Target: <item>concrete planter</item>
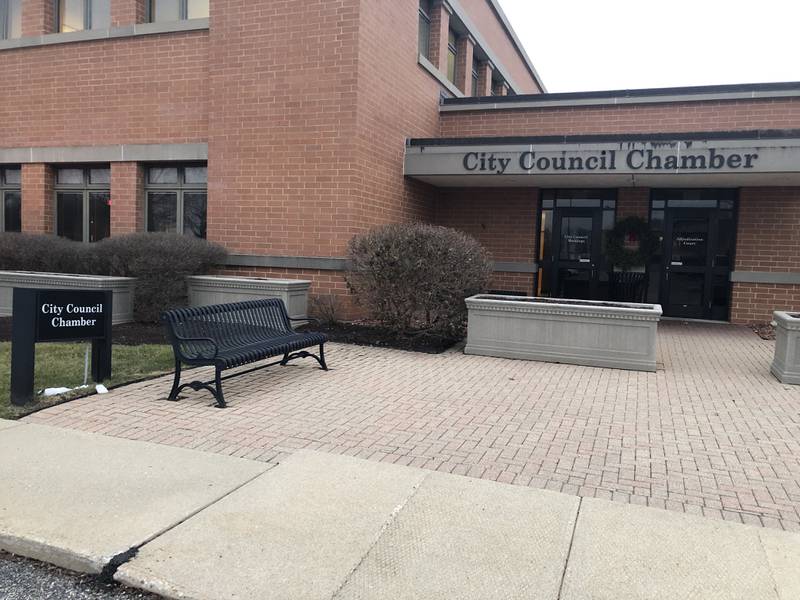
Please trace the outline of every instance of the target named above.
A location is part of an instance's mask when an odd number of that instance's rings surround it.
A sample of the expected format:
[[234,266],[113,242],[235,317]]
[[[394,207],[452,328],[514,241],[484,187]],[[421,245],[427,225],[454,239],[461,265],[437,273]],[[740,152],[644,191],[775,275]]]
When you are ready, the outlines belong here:
[[469,317],[466,353],[500,357],[646,371],[656,371],[656,342],[657,326],[663,310],[658,305],[489,295],[479,295],[466,299]]
[[287,308],[288,315],[293,318],[303,318],[307,317],[308,301],[308,293],[311,282],[306,280],[290,280],[226,276],[191,276],[187,278],[189,302],[190,306],[203,306],[269,298],[278,298],[282,299]]
[[800,313],[792,313],[777,311],[773,313],[776,326],[776,339],[775,354],[771,367],[771,371],[782,383],[800,385]]
[[77,274],[63,274],[36,272],[14,271],[0,271],[0,316],[7,317],[12,315],[13,288],[55,289],[96,290],[111,290],[113,294],[113,309],[112,320],[113,324],[133,322],[134,291],[135,279],[124,277],[112,277]]

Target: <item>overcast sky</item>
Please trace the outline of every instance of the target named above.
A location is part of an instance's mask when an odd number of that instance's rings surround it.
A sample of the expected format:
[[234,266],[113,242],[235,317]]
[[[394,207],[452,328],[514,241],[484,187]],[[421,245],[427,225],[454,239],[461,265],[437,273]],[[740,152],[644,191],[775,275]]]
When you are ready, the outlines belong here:
[[549,0],[499,0],[549,92],[557,92],[783,81],[800,81],[800,0]]

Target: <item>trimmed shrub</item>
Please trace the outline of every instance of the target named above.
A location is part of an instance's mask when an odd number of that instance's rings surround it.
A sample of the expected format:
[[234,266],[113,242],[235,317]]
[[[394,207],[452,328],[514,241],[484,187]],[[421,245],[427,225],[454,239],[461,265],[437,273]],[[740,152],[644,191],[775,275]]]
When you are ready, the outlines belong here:
[[355,294],[358,302],[369,310],[372,316],[387,328],[403,335],[428,334],[451,338],[464,336],[467,312],[464,299],[486,290],[491,272],[491,263],[487,252],[474,238],[457,230],[424,224],[393,224],[376,228],[351,240],[348,249],[350,267],[346,275],[348,286]]
[[185,305],[187,301],[186,275],[207,274],[214,266],[224,262],[226,251],[222,247],[194,237],[164,233],[138,233],[109,238],[94,244],[86,244],[71,241],[51,235],[35,235],[16,233],[1,233],[0,238],[0,270],[12,270],[136,277],[134,314],[137,321],[156,322],[162,311]]
[[0,270],[32,271],[58,273],[91,273],[94,265],[91,246],[50,235],[38,235],[22,233],[0,233]]
[[187,276],[207,273],[215,266],[224,262],[227,253],[222,247],[191,236],[165,233],[139,233],[108,238],[94,245],[98,258],[98,265],[103,274],[136,278],[134,314],[138,322],[156,322],[164,310],[187,305]]

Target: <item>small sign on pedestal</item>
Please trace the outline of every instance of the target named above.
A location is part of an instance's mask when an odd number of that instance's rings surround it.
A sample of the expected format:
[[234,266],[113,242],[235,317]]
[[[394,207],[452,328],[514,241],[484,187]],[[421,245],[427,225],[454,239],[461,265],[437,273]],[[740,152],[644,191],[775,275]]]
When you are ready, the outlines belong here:
[[11,363],[11,404],[21,405],[33,400],[34,388],[35,344],[39,342],[70,341],[92,341],[91,370],[93,380],[99,383],[111,376],[112,321],[112,292],[93,290],[50,290],[14,288]]

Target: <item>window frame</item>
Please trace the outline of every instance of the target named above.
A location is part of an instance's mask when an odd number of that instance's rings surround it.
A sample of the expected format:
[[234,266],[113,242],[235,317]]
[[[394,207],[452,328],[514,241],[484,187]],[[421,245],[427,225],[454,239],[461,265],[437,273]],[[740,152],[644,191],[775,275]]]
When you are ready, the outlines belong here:
[[[11,12],[9,8],[11,0],[0,0],[0,40],[19,39],[16,37],[11,37],[11,21],[10,16]],[[21,22],[22,1],[20,1],[19,11],[20,9],[20,26]],[[21,30],[20,32],[20,38],[21,36]]]
[[[455,85],[458,78],[458,47],[459,35],[454,29],[450,28],[448,32],[448,67],[446,75],[448,80]],[[451,56],[452,58],[452,78],[450,71],[451,70],[450,63]]]
[[[92,17],[92,0],[83,0],[84,8],[84,25],[82,30],[76,30],[79,31],[93,30]],[[61,31],[61,13],[60,0],[53,0],[53,9],[55,17],[55,29],[56,33],[76,33],[74,32],[65,32]],[[110,28],[111,24],[110,21],[112,0],[108,0],[109,8],[109,23],[106,27],[98,28],[99,29],[103,29]]]
[[471,77],[472,79],[472,96],[477,98],[480,94],[478,89],[480,80],[480,60],[476,58],[473,58]]
[[[67,193],[82,193],[82,243],[97,243],[90,241],[90,213],[91,209],[90,194],[97,192],[107,192],[111,203],[111,164],[77,165],[60,165],[54,169],[53,210],[54,233],[58,236],[59,221],[58,216],[58,194],[62,192]],[[79,184],[66,184],[58,182],[58,171],[68,169],[81,170],[83,182]],[[93,184],[90,177],[91,171],[96,169],[105,169],[109,171],[109,183]],[[111,220],[109,215],[109,238]],[[111,206],[109,204],[109,213]]]
[[[5,219],[6,207],[6,193],[16,193],[20,196],[20,224],[21,222],[21,206],[22,202],[21,175],[21,166],[15,165],[0,165],[0,232],[7,232]],[[20,172],[20,183],[7,183],[7,172],[12,170]]]
[[[207,176],[206,183],[186,183],[186,169],[201,167],[208,168],[207,163],[203,162],[195,162],[185,163],[154,163],[145,165],[144,184],[145,205],[144,210],[144,228],[146,232],[150,232],[150,193],[176,193],[176,213],[175,234],[185,235],[184,212],[185,208],[184,193],[206,193],[206,235],[198,239],[207,239],[208,189]],[[150,170],[155,168],[177,168],[178,175],[176,183],[150,183]]]
[[[420,30],[418,36],[418,53],[430,61],[430,48],[431,26],[431,17],[432,7],[431,0],[419,0],[419,24]],[[426,35],[423,36],[423,21],[425,24],[425,28]],[[425,41],[425,51],[423,51],[422,42],[423,38]],[[427,5],[428,10],[426,13],[426,7],[423,5]]]
[[[146,22],[150,23],[161,22],[167,23],[168,22],[176,22],[174,21],[154,21],[155,12],[153,9],[153,3],[158,0],[147,0],[145,8],[146,8]],[[183,21],[190,20],[188,16],[189,8],[188,10],[189,0],[178,0],[179,6],[179,16],[178,21]]]

